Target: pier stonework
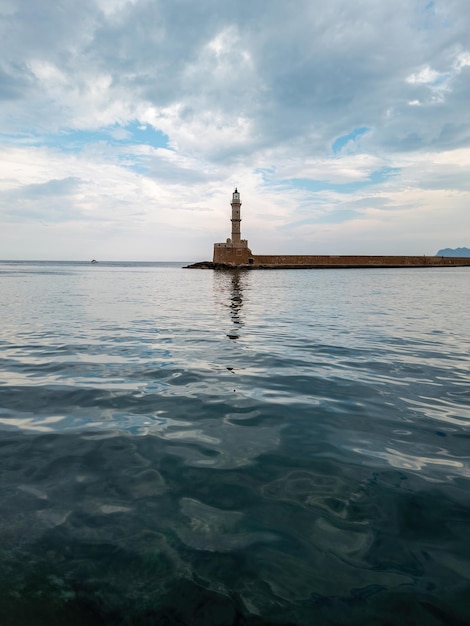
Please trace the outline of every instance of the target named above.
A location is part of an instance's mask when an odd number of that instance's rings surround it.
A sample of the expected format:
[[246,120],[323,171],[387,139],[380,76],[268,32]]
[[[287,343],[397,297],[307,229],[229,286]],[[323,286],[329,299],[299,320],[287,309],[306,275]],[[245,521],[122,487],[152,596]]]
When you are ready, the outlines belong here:
[[439,267],[470,266],[470,258],[460,257],[420,256],[405,256],[391,255],[387,256],[349,255],[252,255],[251,266],[255,268],[282,268],[286,269],[307,268],[317,269],[370,268],[425,267]]

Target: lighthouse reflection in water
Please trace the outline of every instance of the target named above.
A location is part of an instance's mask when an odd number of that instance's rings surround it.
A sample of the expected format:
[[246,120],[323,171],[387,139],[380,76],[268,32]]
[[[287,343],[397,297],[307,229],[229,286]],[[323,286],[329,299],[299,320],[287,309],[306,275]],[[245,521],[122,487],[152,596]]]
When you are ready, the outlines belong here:
[[230,272],[231,276],[231,294],[230,298],[231,318],[233,325],[233,331],[227,334],[230,339],[238,339],[241,327],[243,323],[241,317],[241,311],[243,304],[243,277],[246,276],[246,272],[241,272],[237,270],[233,270]]

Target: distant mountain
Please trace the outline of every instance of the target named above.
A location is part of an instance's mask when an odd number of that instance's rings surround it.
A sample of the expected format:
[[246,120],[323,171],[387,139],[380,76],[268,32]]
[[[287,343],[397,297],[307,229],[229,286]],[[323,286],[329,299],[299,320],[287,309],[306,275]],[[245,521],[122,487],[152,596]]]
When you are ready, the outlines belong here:
[[461,247],[453,249],[449,248],[445,248],[440,250],[436,253],[436,256],[457,257],[470,257],[470,248],[464,247]]

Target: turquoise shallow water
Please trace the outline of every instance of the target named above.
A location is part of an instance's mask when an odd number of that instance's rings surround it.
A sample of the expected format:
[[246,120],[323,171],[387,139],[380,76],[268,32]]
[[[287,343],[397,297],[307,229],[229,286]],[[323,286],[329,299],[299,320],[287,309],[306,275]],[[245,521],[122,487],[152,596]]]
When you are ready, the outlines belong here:
[[177,264],[4,263],[0,263],[0,624],[221,624],[377,625],[384,624],[462,625],[470,622],[470,315],[470,271],[466,269],[424,269],[222,272],[183,269]]

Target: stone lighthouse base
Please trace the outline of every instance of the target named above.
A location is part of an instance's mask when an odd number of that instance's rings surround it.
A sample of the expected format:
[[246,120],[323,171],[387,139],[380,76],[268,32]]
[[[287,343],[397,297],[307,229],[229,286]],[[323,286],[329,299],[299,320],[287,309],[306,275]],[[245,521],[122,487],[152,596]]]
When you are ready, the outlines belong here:
[[229,239],[226,243],[214,243],[213,263],[218,263],[237,266],[240,265],[248,265],[253,262],[251,249],[249,249],[247,240],[242,240],[238,243],[234,243]]

